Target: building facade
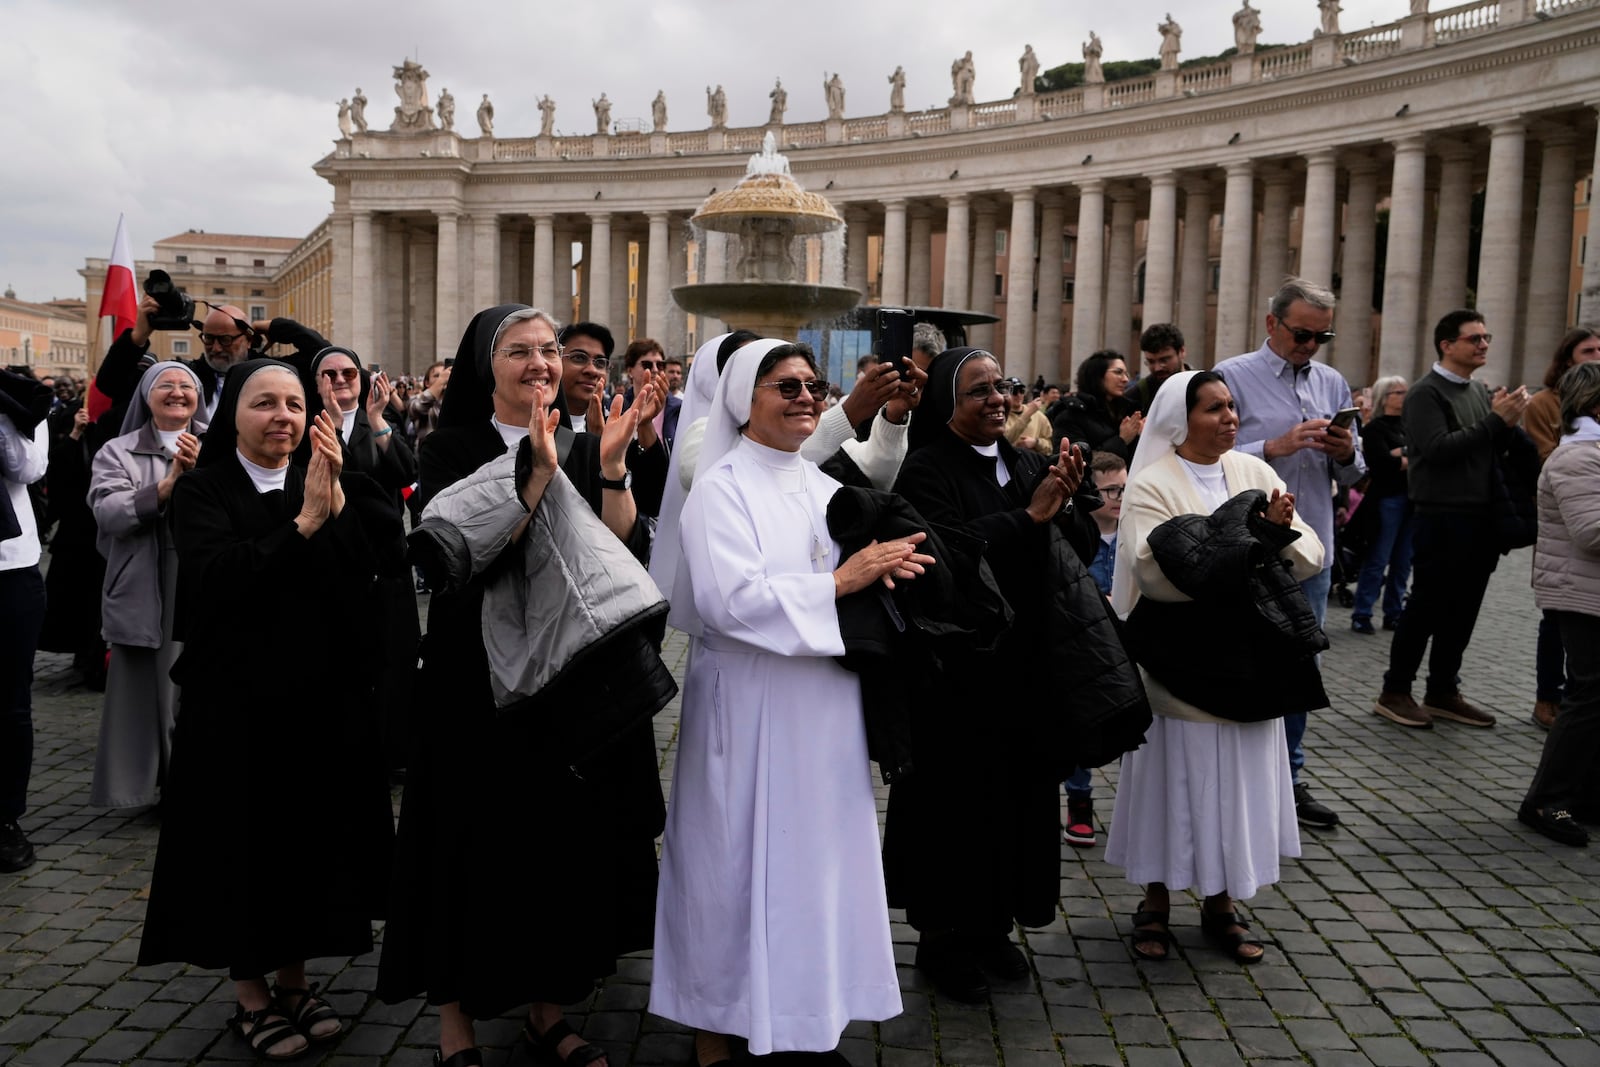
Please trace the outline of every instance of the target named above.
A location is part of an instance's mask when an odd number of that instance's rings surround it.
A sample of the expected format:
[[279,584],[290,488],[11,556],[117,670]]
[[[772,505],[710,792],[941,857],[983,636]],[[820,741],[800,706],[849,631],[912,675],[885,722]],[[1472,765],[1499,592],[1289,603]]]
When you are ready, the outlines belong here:
[[40,373],[58,374],[65,373],[81,379],[87,374],[87,335],[83,303],[72,299],[55,300],[39,303],[18,300],[14,291],[8,288],[0,299],[0,364],[31,367]]

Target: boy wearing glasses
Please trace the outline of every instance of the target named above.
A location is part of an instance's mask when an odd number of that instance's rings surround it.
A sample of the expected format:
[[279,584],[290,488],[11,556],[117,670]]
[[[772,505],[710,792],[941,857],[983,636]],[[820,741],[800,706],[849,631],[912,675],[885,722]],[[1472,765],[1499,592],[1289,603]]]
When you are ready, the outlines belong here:
[[[1333,341],[1334,296],[1327,288],[1303,279],[1290,277],[1272,298],[1265,318],[1266,338],[1259,350],[1222,361],[1215,368],[1231,390],[1239,419],[1236,449],[1267,461],[1294,495],[1296,511],[1315,532],[1332,559],[1334,512],[1331,484],[1352,485],[1368,472],[1353,429],[1333,424],[1335,414],[1353,406],[1350,388],[1336,369],[1315,360],[1322,346]],[[1299,823],[1319,830],[1337,826],[1338,814],[1311,798],[1308,787],[1300,782],[1306,717],[1303,712],[1284,716]],[[1319,624],[1324,624],[1331,581],[1331,564],[1301,584]]]

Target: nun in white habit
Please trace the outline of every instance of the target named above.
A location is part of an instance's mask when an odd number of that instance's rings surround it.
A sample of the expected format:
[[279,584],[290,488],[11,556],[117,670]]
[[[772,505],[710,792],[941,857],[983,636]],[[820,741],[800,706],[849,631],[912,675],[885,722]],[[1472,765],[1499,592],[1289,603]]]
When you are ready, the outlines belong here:
[[825,506],[839,485],[799,453],[816,426],[820,399],[810,393],[818,377],[808,347],[763,339],[736,351],[718,382],[693,488],[682,507],[680,539],[659,546],[670,558],[656,560],[676,576],[671,623],[693,636],[683,695],[682,727],[662,853],[650,1011],[700,1030],[696,1056],[702,1065],[729,1059],[727,1034],[745,1037],[752,1053],[833,1051],[849,1020],[884,1020],[902,1011],[890,934],[859,682],[833,660],[844,652],[835,599],[881,580],[909,579],[933,561],[915,550],[915,539],[872,545],[846,560],[827,531]]

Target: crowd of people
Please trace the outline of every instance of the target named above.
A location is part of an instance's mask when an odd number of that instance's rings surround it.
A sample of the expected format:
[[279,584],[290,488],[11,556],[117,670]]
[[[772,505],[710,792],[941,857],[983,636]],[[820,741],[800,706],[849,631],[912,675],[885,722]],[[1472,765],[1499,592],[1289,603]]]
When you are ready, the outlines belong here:
[[[1375,714],[1404,728],[1496,723],[1463,694],[1463,654],[1498,558],[1531,543],[1540,623],[1535,721],[1551,731],[1518,819],[1554,840],[1581,846],[1600,808],[1600,333],[1579,328],[1564,339],[1537,394],[1481,385],[1493,337],[1477,311],[1453,311],[1436,324],[1433,367],[1415,383],[1391,376],[1354,389],[1318,355],[1335,338],[1333,293],[1289,278],[1265,310],[1261,348],[1195,371],[1176,326],[1149,326],[1137,362],[1109,349],[1084,359],[1072,387],[1007,378],[997,357],[918,325],[910,358],[864,361],[848,392],[824,380],[807,344],[738,331],[707,340],[690,360],[607,328],[508,303],[475,314],[452,358],[397,378],[290,319],[248,322],[236,307],[210,308],[195,361],[152,361],[148,299],[88,384],[0,374],[0,692],[0,871],[34,862],[25,831],[34,647],[71,651],[85,682],[106,691],[90,803],[159,810],[160,837],[138,961],[228,970],[237,1006],[228,1025],[262,1058],[292,1058],[346,1025],[305,971],[308,958],[364,954],[385,919],[378,996],[437,1004],[442,1067],[482,1065],[475,1023],[525,1006],[528,1048],[576,1067],[606,1060],[562,1015],[630,952],[654,949],[650,1010],[694,1029],[699,1067],[779,1053],[832,1057],[850,1020],[886,1020],[902,1010],[887,909],[901,907],[918,935],[915,964],[942,995],[972,1002],[1030,967],[1011,933],[1055,919],[1061,848],[1098,842],[1091,769],[1122,761],[1104,857],[1144,889],[1129,931],[1134,955],[1155,962],[1171,956],[1173,893],[1195,893],[1202,933],[1241,964],[1267,957],[1236,905],[1277,881],[1304,828],[1327,831],[1340,821],[1306,781],[1311,715],[1330,704],[1319,666],[1334,583],[1355,580],[1351,632],[1395,631]],[[663,800],[652,720],[679,692],[659,653],[669,625],[689,638],[671,802]],[[890,790],[881,843],[870,764]],[[430,590],[425,633],[418,624],[417,591]],[[404,782],[397,828],[389,796]]]

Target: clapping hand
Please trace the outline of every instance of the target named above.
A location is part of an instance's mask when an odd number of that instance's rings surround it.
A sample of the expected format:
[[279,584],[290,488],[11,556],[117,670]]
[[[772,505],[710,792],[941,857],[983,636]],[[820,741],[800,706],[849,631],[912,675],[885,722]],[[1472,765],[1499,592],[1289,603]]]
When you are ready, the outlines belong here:
[[1294,512],[1294,494],[1274,489],[1264,513],[1265,520],[1281,526],[1287,526],[1291,524]]
[[158,501],[164,503],[169,500],[177,479],[185,472],[194,468],[197,461],[200,445],[199,439],[189,432],[181,432],[175,442],[175,452],[171,460],[167,474],[157,483]]
[[377,433],[387,424],[383,414],[394,391],[386,372],[380,371],[371,377],[366,407],[369,423],[373,432]]
[[895,588],[895,579],[910,580],[924,573],[926,567],[934,564],[934,557],[916,552],[916,546],[926,539],[926,533],[920,531],[907,537],[883,542],[873,541],[844,561],[834,573],[836,598],[861,590],[880,580],[890,589]]

